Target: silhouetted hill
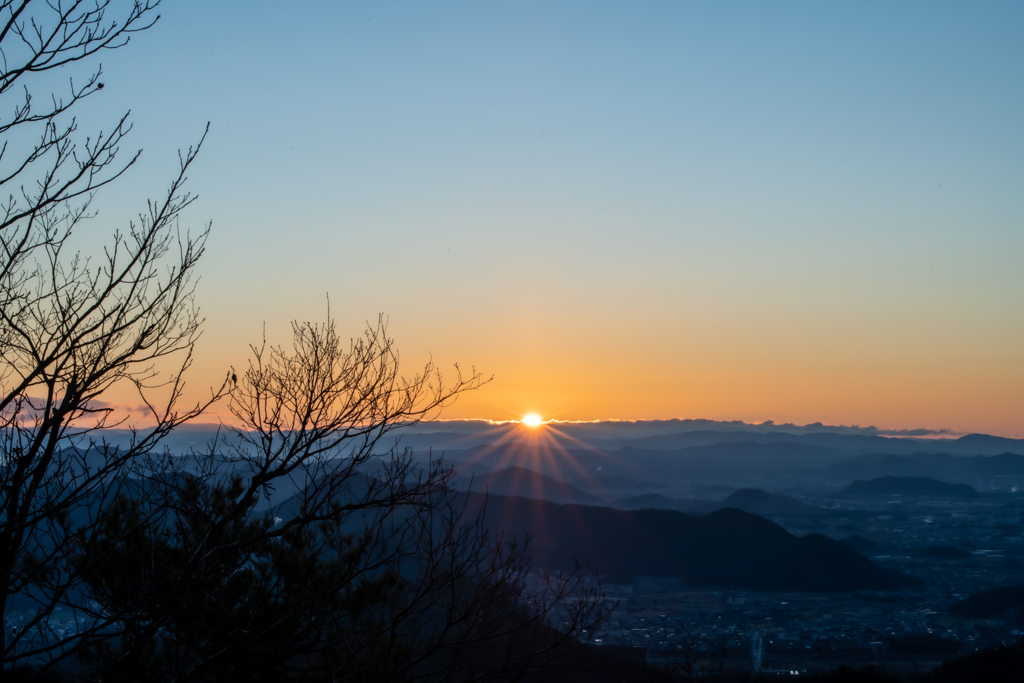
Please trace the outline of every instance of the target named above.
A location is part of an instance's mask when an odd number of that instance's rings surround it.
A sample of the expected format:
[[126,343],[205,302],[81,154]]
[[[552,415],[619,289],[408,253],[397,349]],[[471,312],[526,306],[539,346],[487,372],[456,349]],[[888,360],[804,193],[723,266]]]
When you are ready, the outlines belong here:
[[962,600],[955,603],[949,608],[949,612],[954,615],[964,617],[984,618],[1001,617],[1009,610],[1019,610],[1024,609],[1024,585],[1002,587],[975,593]]
[[534,567],[565,570],[571,568],[575,557],[587,562],[616,582],[642,575],[677,577],[694,584],[713,584],[772,590],[844,591],[863,589],[890,590],[907,583],[916,583],[916,579],[884,570],[854,550],[832,539],[813,534],[799,539],[767,519],[731,507],[700,517],[669,510],[630,510],[572,505],[557,505],[546,501],[490,496],[487,501],[486,522],[510,535],[531,534]]
[[973,487],[963,484],[948,483],[925,477],[901,477],[889,476],[866,481],[858,479],[844,489],[843,494],[848,495],[893,495],[959,497],[975,497],[980,495]]
[[747,488],[736,491],[721,502],[721,507],[731,507],[767,517],[779,516],[819,515],[827,511],[807,505],[789,496],[774,494],[758,489]]

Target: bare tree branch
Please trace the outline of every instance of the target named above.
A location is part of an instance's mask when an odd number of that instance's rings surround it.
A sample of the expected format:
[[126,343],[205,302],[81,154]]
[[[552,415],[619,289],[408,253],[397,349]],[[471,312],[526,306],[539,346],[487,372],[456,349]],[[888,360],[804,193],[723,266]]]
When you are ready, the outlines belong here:
[[[192,235],[179,227],[180,214],[195,200],[183,187],[205,137],[181,155],[179,169],[163,199],[152,202],[124,232],[115,232],[102,253],[86,255],[70,251],[71,237],[90,227],[92,197],[133,165],[139,153],[119,159],[120,146],[132,128],[126,113],[109,132],[83,137],[70,109],[103,88],[100,66],[88,64],[100,51],[126,46],[132,34],[154,25],[157,2],[29,0],[0,3],[0,205],[0,597],[6,625],[0,638],[0,665],[59,659],[79,636],[53,636],[52,616],[61,607],[75,608],[81,582],[75,550],[83,541],[82,524],[101,522],[98,511],[111,505],[124,483],[124,475],[175,427],[197,416],[228,389],[226,383],[204,402],[182,406],[184,378],[202,322],[194,297],[196,267],[204,251],[209,226]],[[102,430],[119,425],[100,398],[118,383],[132,386],[152,412],[152,428],[134,432],[129,444],[115,447],[102,440]],[[86,69],[84,80],[70,80],[67,95],[32,96],[36,74],[81,63]],[[7,607],[13,598],[34,606],[16,629],[6,628]]]

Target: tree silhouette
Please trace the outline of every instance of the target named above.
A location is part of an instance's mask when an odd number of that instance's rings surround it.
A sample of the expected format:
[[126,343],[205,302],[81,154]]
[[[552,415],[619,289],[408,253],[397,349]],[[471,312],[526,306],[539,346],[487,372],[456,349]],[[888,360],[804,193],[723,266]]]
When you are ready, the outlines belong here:
[[382,438],[398,427],[423,419],[482,381],[475,372],[446,386],[430,364],[409,381],[401,380],[392,342],[381,323],[362,338],[343,345],[331,320],[324,324],[295,324],[292,349],[258,347],[230,402],[238,425],[205,453],[173,459],[140,482],[136,496],[122,495],[80,550],[83,565],[89,567],[89,600],[104,607],[93,617],[121,614],[122,632],[96,635],[84,658],[97,678],[156,680],[279,680],[294,676],[328,680],[477,680],[501,678],[552,662],[602,617],[600,593],[586,584],[579,570],[531,583],[527,545],[492,534],[477,515],[464,515],[465,497],[451,487],[452,471],[434,458],[420,466],[410,451],[378,453]]
[[[194,301],[195,276],[209,227],[192,234],[179,228],[179,216],[195,199],[183,187],[204,139],[183,153],[166,195],[148,202],[136,221],[102,241],[94,236],[94,198],[133,166],[139,155],[119,155],[132,126],[125,114],[106,133],[83,134],[74,115],[78,104],[102,91],[101,69],[88,67],[101,51],[121,48],[156,21],[157,0],[26,0],[0,3],[0,412],[0,665],[5,676],[154,680],[472,680],[512,676],[550,663],[602,614],[599,592],[588,588],[578,570],[562,577],[530,577],[528,545],[487,530],[450,486],[452,474],[438,459],[419,460],[388,441],[394,429],[433,416],[456,396],[483,383],[475,371],[446,385],[432,363],[408,380],[399,372],[398,355],[382,321],[351,343],[340,340],[333,321],[295,324],[291,348],[255,347],[245,372],[230,372],[204,403],[183,404],[184,379],[203,322]],[[159,449],[168,434],[228,395],[235,422],[203,451],[172,455]],[[122,425],[102,400],[114,386],[132,386],[154,423],[117,446],[105,441],[106,429]],[[85,68],[62,93],[46,91],[40,73]],[[85,254],[73,250],[83,234],[102,247]]]
[[[183,190],[187,174],[203,141],[179,155],[179,169],[164,197],[148,202],[143,213],[123,231],[114,231],[103,248],[90,255],[72,251],[76,236],[88,230],[95,196],[134,165],[139,153],[123,161],[119,151],[131,128],[127,114],[114,122],[110,131],[82,135],[73,109],[103,88],[99,66],[69,80],[67,91],[38,93],[41,73],[87,65],[100,51],[124,47],[135,33],[149,28],[156,19],[154,2],[23,1],[0,4],[0,240],[0,588],[5,624],[0,641],[0,662],[5,668],[22,661],[51,661],[77,642],[79,629],[54,624],[54,611],[70,605],[82,580],[68,553],[84,540],[79,530],[105,501],[115,499],[125,470],[177,426],[199,415],[208,404],[182,406],[183,377],[202,323],[193,300],[195,268],[204,250],[207,228],[193,235],[178,228],[178,217],[195,198]],[[96,435],[117,423],[100,399],[115,384],[133,385],[156,425],[134,434],[129,444],[114,449]],[[13,598],[29,603],[18,619],[7,618],[7,609]],[[158,361],[165,369],[161,376],[154,371]]]

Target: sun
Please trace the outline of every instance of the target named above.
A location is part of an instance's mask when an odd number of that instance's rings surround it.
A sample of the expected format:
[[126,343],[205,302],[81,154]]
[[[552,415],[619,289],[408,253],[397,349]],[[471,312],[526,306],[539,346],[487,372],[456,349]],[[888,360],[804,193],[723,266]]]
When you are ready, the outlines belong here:
[[532,428],[540,426],[543,422],[542,418],[539,414],[535,413],[528,413],[523,416],[521,421],[523,425],[527,426]]

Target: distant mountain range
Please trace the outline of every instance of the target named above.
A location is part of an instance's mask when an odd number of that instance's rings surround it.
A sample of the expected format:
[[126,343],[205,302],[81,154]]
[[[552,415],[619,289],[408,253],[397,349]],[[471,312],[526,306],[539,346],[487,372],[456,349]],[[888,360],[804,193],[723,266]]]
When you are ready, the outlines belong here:
[[[530,430],[519,425],[466,421],[422,423],[394,432],[396,438],[379,443],[380,454],[410,446],[424,458],[428,453],[456,464],[463,476],[478,476],[510,467],[524,467],[580,490],[563,501],[588,502],[580,493],[590,494],[599,500],[659,493],[670,499],[701,497],[709,490],[749,488],[773,489],[806,486],[833,488],[885,476],[915,476],[971,485],[981,490],[1024,490],[1024,440],[977,434],[952,438],[927,430],[911,430],[894,437],[874,428],[750,424],[704,420],[669,420],[642,422],[557,423]],[[216,435],[223,445],[236,440],[228,430],[209,425],[188,425],[172,433],[164,443],[176,455],[205,450]],[[107,430],[101,436],[114,445],[127,441],[131,434],[124,430]],[[939,434],[941,438],[916,438],[928,434]],[[678,504],[662,501],[669,508]]]
[[[539,435],[559,449],[586,448],[611,452],[627,447],[645,450],[678,451],[693,447],[727,443],[787,443],[810,447],[833,449],[846,455],[940,453],[961,456],[1011,454],[1024,455],[1024,440],[980,434],[970,434],[958,437],[916,438],[914,434],[926,434],[929,430],[902,431],[898,437],[873,428],[752,424],[698,420],[666,420],[659,421],[572,423],[558,423],[527,431],[515,423],[491,424],[480,421],[445,421],[420,423],[394,433],[395,439],[381,444],[382,449],[410,447],[418,451],[434,450],[435,454],[492,445],[536,442]],[[222,440],[231,437],[225,428],[209,424],[187,424],[175,430],[164,443],[175,453],[186,454],[190,449],[205,450],[216,435]],[[115,445],[129,441],[132,432],[123,428],[103,431],[103,438]]]
[[[676,450],[661,450],[627,447],[612,451],[577,448],[558,449],[546,446],[545,457],[537,457],[538,447],[521,444],[507,444],[447,452],[444,456],[458,463],[472,463],[479,471],[514,466],[523,466],[555,479],[563,480],[601,498],[621,498],[655,492],[678,499],[684,487],[698,484],[753,488],[800,485],[825,486],[845,486],[857,479],[871,479],[883,476],[920,476],[1008,491],[1015,485],[1024,490],[1024,455],[1011,453],[965,456],[946,453],[858,453],[820,445],[782,441],[767,443],[746,441],[717,443]],[[855,440],[867,438],[843,436],[836,439]]]
[[[704,420],[665,420],[628,422],[556,423],[543,427],[549,439],[561,446],[570,448],[582,444],[599,449],[612,451],[629,446],[650,450],[679,450],[691,447],[726,442],[792,443],[833,448],[854,453],[887,453],[942,452],[957,455],[993,455],[1005,452],[1024,454],[1024,440],[977,434],[953,436],[939,430],[881,430],[869,428],[811,425],[753,424]],[[536,433],[511,423],[497,425],[471,421],[446,421],[418,425],[405,432],[402,443],[417,448],[428,446],[437,449],[464,449],[475,445],[533,439]]]

